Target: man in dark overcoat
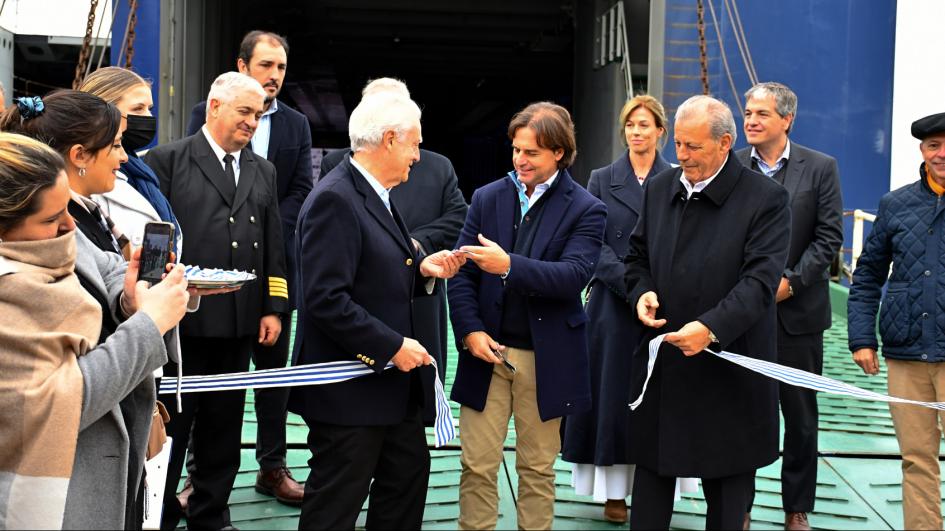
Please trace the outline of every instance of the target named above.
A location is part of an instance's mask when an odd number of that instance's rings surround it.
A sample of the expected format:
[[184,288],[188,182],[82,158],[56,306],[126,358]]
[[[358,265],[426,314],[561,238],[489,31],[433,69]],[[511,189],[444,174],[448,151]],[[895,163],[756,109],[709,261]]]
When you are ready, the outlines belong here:
[[[205,375],[248,371],[251,350],[257,345],[272,346],[281,334],[281,319],[289,310],[280,214],[276,191],[275,167],[246,148],[263,111],[264,90],[256,80],[236,72],[226,72],[215,80],[209,92],[207,123],[197,134],[150,150],[144,159],[159,177],[161,190],[171,203],[184,234],[183,262],[207,268],[237,269],[255,274],[258,279],[234,293],[203,299],[198,311],[190,314],[180,323],[183,375]],[[176,492],[192,425],[196,467],[192,475],[194,490],[189,498],[188,521],[189,528],[221,529],[231,524],[227,503],[240,463],[240,442],[245,390],[188,394],[183,397],[183,413],[173,414],[167,430],[174,442],[167,474],[162,529],[174,529],[182,513]],[[175,374],[178,369],[172,364],[164,373]]]
[[[773,462],[778,456],[779,423],[776,382],[702,351],[710,347],[770,361],[777,360],[775,292],[787,259],[790,229],[787,191],[775,181],[744,167],[730,151],[737,134],[732,113],[724,103],[707,96],[694,96],[678,107],[674,131],[679,168],[653,177],[645,189],[642,213],[632,235],[630,251],[626,259],[629,301],[635,301],[639,319],[656,332],[667,332],[641,406],[632,414],[631,459],[637,464],[630,519],[632,529],[668,528],[671,519],[676,477],[701,477],[707,505],[706,527],[710,529],[741,529],[755,470]],[[635,355],[636,374],[646,375],[647,347],[645,342]],[[633,398],[641,393],[642,380],[631,386]]]
[[[451,161],[441,154],[420,148],[420,160],[411,166],[409,180],[391,189],[391,199],[396,202],[417,251],[429,254],[441,250],[454,248],[467,213],[467,205],[458,185],[458,179]],[[447,290],[445,281],[437,280],[435,296],[416,298],[413,309],[414,325],[417,340],[434,356],[441,381],[445,381],[447,362]],[[367,83],[362,92],[363,96],[384,92],[398,93],[409,98],[410,94],[404,82],[391,78],[379,78]],[[339,149],[329,153],[322,159],[319,171],[319,178],[324,177],[350,153],[350,149]]]

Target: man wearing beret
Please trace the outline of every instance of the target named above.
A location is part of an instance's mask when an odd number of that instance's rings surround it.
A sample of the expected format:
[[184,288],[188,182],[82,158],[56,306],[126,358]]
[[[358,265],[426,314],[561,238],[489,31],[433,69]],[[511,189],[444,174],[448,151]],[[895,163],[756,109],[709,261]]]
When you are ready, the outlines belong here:
[[[891,395],[921,401],[945,401],[945,306],[945,202],[941,199],[945,188],[945,112],[919,119],[912,124],[911,132],[918,140],[924,162],[920,165],[918,181],[888,193],[881,200],[878,214],[854,273],[848,301],[848,324],[849,346],[855,362],[869,375],[879,374],[876,316],[882,299],[879,328],[888,376],[888,390]],[[937,410],[912,405],[889,404],[902,457],[904,529],[942,529],[939,452],[942,435]],[[881,288],[889,283],[884,297]]]

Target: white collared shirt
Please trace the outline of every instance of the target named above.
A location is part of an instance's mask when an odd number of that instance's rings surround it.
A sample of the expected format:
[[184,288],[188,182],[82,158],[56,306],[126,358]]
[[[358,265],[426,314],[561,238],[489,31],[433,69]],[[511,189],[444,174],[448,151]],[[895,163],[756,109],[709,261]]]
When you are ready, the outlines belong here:
[[353,166],[361,173],[372,188],[378,195],[389,212],[391,212],[390,199],[390,193],[389,189],[385,189],[378,180],[352,157],[348,156]]
[[[227,153],[223,148],[218,145],[209,132],[207,127],[205,124],[201,129],[207,140],[213,152],[224,171],[226,164],[223,159]],[[235,181],[234,185],[238,185],[240,174],[240,151],[228,153],[234,157],[233,164],[232,162],[235,177]]]
[[784,165],[789,160],[791,144],[790,140],[788,138],[784,149],[774,166],[769,167],[767,163],[758,153],[755,147],[752,145],[751,155],[751,159],[755,160],[758,166],[758,169],[768,177],[773,177]]
[[554,182],[560,171],[556,171],[548,180],[536,186],[530,197],[526,195],[526,185],[520,181],[516,172],[513,181],[517,187],[522,217],[539,200],[541,196],[548,191]]
[[685,188],[687,193],[687,199],[691,197],[693,193],[703,191],[718,175],[724,167],[731,153],[729,152],[719,169],[709,178],[692,185],[686,177],[684,170],[681,174],[679,179]]
[[262,158],[267,159],[268,157],[269,146],[271,135],[271,115],[278,110],[277,100],[273,99],[270,107],[259,119],[257,128],[251,140],[251,148],[253,152]]

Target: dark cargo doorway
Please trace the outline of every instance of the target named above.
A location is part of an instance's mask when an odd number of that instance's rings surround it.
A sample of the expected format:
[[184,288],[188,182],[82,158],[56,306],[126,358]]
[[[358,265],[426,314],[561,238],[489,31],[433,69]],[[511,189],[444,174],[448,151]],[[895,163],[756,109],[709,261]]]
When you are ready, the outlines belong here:
[[407,3],[381,0],[323,0],[307,2],[288,0],[209,1],[205,3],[206,53],[201,80],[205,88],[217,73],[235,68],[235,58],[241,36],[249,30],[262,29],[284,34],[290,44],[288,74],[280,97],[310,118],[314,147],[341,148],[348,146],[346,127],[348,115],[360,99],[360,91],[368,80],[386,75],[404,80],[423,111],[423,147],[446,155],[452,160],[467,198],[475,188],[511,170],[506,128],[513,113],[532,101],[550,100],[572,109],[575,12],[572,0],[413,0]]

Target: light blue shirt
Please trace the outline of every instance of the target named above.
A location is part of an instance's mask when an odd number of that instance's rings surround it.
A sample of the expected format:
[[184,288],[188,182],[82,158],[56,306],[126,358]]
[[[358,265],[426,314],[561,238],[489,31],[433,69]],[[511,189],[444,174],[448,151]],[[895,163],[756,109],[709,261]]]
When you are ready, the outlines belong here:
[[724,167],[731,153],[729,152],[719,169],[709,178],[694,185],[693,186],[685,176],[684,170],[680,175],[679,180],[683,185],[687,193],[687,199],[691,197],[693,193],[702,191],[715,179]]
[[251,147],[253,152],[264,159],[268,159],[269,144],[271,136],[271,115],[278,110],[278,101],[274,99],[268,110],[264,112],[260,119],[256,130],[251,140]]
[[372,175],[352,157],[348,157],[354,167],[361,173],[372,188],[378,195],[389,212],[391,212],[390,199],[390,193],[389,189],[385,189],[377,179]]
[[[226,153],[223,148],[218,145],[209,132],[205,124],[201,129],[207,140],[214,154],[221,166],[225,170],[225,163],[223,159]],[[238,185],[240,174],[240,152],[228,153],[233,156],[233,167],[235,179],[235,185]]]
[[784,150],[773,167],[769,167],[763,158],[761,158],[756,149],[752,146],[751,154],[751,158],[756,161],[759,170],[767,176],[772,177],[780,170],[789,159],[791,144],[789,140],[787,140]]
[[557,170],[549,179],[542,183],[538,184],[530,197],[526,195],[526,185],[520,181],[517,176],[517,172],[510,172],[510,177],[512,177],[512,181],[516,186],[518,193],[521,212],[521,217],[524,217],[527,212],[551,186],[557,177],[559,172]]

